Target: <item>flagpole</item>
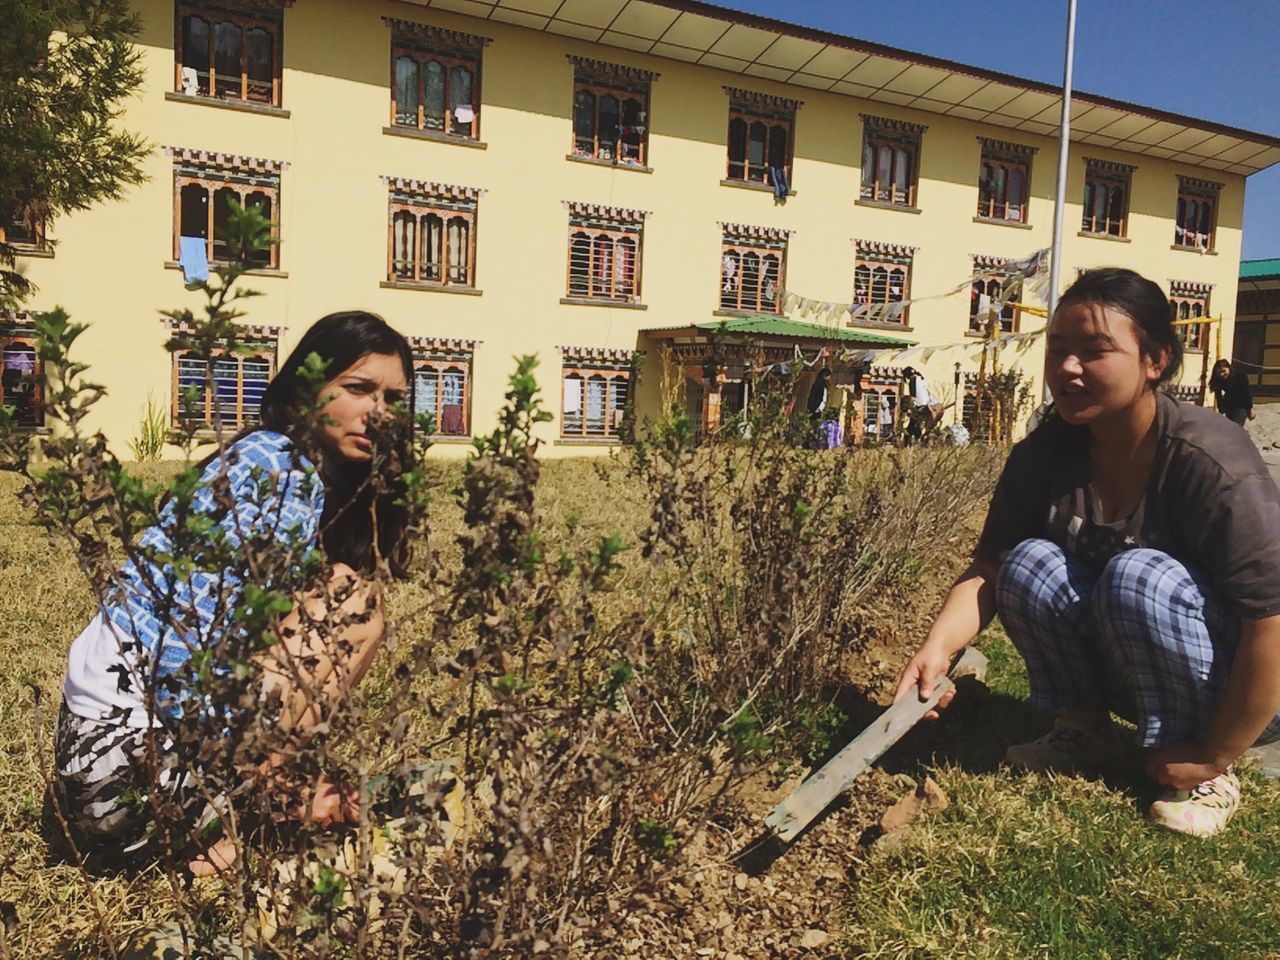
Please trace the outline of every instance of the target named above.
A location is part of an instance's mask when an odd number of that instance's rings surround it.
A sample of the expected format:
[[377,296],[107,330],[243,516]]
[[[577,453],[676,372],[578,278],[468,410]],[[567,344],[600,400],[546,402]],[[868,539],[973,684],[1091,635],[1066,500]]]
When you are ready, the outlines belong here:
[[[1062,107],[1060,127],[1059,151],[1050,265],[1050,283],[1048,301],[1048,313],[1051,318],[1057,306],[1060,286],[1064,209],[1069,153],[1072,80],[1077,0],[1068,0],[1068,16],[1064,64]],[[1051,400],[1047,379],[1044,385],[1043,397],[1046,401]]]

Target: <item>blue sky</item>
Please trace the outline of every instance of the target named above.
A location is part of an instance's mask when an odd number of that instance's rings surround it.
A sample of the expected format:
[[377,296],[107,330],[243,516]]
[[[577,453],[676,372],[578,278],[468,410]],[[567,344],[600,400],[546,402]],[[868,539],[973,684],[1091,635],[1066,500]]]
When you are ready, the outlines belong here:
[[[1272,0],[1218,0],[1211,4],[1186,0],[1078,0],[1074,88],[1280,137],[1280,4]],[[1067,0],[893,0],[881,5],[851,0],[715,0],[725,6],[1046,82],[1061,83]],[[1280,257],[1280,168],[1279,164],[1247,179],[1243,250],[1244,259]]]

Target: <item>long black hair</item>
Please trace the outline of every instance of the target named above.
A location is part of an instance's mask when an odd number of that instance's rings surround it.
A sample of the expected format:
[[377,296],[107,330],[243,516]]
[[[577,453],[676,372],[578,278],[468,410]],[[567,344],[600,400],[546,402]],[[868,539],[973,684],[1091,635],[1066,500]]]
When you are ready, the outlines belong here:
[[[352,462],[320,451],[320,472],[325,484],[325,503],[321,523],[321,542],[330,563],[343,562],[362,573],[372,573],[381,557],[395,577],[408,576],[409,548],[406,532],[408,513],[402,502],[403,484],[399,473],[409,467],[412,448],[412,420],[408,419],[387,432],[392,449],[379,451],[373,462]],[[324,316],[308,329],[268,385],[261,402],[259,427],[289,435],[305,452],[314,453],[311,433],[317,415],[316,384],[301,373],[312,353],[324,363],[324,382],[330,381],[368,355],[399,356],[408,385],[413,383],[412,352],[406,339],[376,315],[362,311],[343,311]]]
[[1092,304],[1116,309],[1130,317],[1136,326],[1141,354],[1154,359],[1162,351],[1168,351],[1168,361],[1154,387],[1167,382],[1175,377],[1181,366],[1183,355],[1183,344],[1174,327],[1171,302],[1158,285],[1130,269],[1109,267],[1089,270],[1083,273],[1063,294],[1057,305],[1058,311],[1075,304]]

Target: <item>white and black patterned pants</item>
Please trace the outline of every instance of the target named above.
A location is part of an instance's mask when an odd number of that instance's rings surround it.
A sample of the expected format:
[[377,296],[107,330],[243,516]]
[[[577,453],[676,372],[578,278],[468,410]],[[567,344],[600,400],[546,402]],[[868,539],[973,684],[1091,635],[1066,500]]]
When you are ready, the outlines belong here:
[[[1031,538],[1014,548],[1002,564],[996,583],[997,608],[1004,628],[1027,663],[1033,708],[1044,710],[1109,710],[1136,723],[1140,746],[1156,748],[1199,739],[1206,734],[1225,690],[1240,633],[1239,621],[1223,609],[1199,574],[1162,551],[1144,548],[1119,552],[1100,570],[1091,569],[1051,541]],[[1280,714],[1265,729],[1259,744],[1280,740]]]

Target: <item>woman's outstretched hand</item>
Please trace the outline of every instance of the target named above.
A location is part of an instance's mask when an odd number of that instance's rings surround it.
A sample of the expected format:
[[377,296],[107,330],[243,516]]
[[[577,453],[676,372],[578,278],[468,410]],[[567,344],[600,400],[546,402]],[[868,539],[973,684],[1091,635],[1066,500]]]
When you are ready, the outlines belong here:
[[[950,666],[950,657],[938,647],[926,641],[911,658],[902,671],[894,697],[895,702],[915,691],[922,703],[932,697],[937,680],[946,674]],[[944,694],[935,708],[924,714],[927,719],[937,719],[941,711],[947,708],[954,696],[954,689]]]

